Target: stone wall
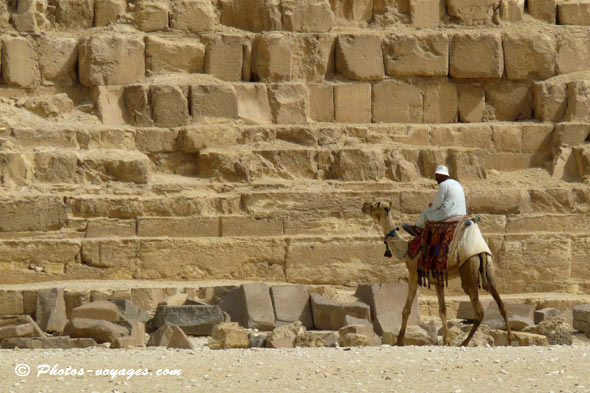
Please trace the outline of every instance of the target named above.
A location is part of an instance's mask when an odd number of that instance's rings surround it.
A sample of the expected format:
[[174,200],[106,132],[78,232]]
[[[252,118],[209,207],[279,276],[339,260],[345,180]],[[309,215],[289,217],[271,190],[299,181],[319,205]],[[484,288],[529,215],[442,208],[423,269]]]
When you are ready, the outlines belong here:
[[384,199],[394,201],[396,221],[414,220],[437,191],[431,175],[437,164],[445,163],[466,188],[470,213],[482,216],[482,227],[494,253],[502,292],[548,291],[590,293],[588,213],[590,209],[590,40],[585,26],[590,25],[590,7],[586,1],[523,0],[304,0],[167,0],[11,0],[0,5],[0,179],[1,183],[0,262],[3,283],[87,278],[132,279],[247,279],[346,285],[397,280],[406,274],[402,261],[384,260],[381,239],[360,208],[365,200]]

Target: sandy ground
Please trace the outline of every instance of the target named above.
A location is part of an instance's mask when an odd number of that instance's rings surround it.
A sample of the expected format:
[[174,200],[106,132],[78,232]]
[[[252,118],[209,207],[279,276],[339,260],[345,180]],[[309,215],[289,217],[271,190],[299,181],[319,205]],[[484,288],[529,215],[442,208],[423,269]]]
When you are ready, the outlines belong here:
[[[103,347],[79,350],[0,350],[0,391],[5,392],[63,393],[76,392],[265,392],[454,392],[590,392],[590,345],[576,339],[573,346],[465,348],[447,347],[394,347],[386,346],[348,349],[338,348],[257,349],[243,350],[209,350],[204,339],[193,339],[198,346],[193,350],[171,350],[159,348],[111,350]],[[38,376],[40,364],[64,371],[71,367],[85,374],[76,376],[46,373]],[[97,369],[127,373],[131,369],[150,374],[134,376],[97,376]],[[180,371],[181,375],[157,376],[158,370]],[[27,370],[25,364],[32,370],[28,376],[17,376],[15,370],[22,372]]]

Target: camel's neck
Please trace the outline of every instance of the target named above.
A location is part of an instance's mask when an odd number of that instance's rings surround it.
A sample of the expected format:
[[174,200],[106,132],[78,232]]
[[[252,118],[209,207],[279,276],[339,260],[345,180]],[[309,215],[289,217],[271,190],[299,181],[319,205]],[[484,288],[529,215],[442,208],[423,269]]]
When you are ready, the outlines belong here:
[[[405,259],[408,249],[408,242],[400,235],[398,231],[395,231],[393,237],[387,237],[387,242],[390,249],[394,255],[398,259]],[[382,219],[380,223],[384,234],[385,235],[389,234],[395,227],[394,221],[389,214],[386,218]]]

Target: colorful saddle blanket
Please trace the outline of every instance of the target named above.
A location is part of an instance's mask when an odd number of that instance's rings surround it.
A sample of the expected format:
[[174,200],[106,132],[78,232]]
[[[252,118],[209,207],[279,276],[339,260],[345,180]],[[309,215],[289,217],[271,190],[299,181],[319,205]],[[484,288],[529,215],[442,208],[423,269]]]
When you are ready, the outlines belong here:
[[460,222],[428,222],[421,234],[410,241],[408,250],[408,254],[412,259],[421,251],[417,264],[418,266],[418,278],[420,286],[429,286],[432,278],[442,283],[447,281],[447,274],[449,250],[457,226]]

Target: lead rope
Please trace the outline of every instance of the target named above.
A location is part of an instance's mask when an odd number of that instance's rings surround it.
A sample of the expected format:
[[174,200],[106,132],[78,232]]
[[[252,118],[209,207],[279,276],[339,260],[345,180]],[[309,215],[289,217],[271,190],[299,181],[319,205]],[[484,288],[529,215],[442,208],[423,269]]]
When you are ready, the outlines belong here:
[[396,230],[397,231],[399,231],[399,227],[394,228],[388,233],[384,236],[381,235],[381,231],[377,222],[378,221],[373,218],[373,220],[375,227],[380,235],[381,236],[386,248],[384,255],[384,257],[388,258],[392,258],[393,255],[391,251],[387,242],[388,237],[395,237]]

